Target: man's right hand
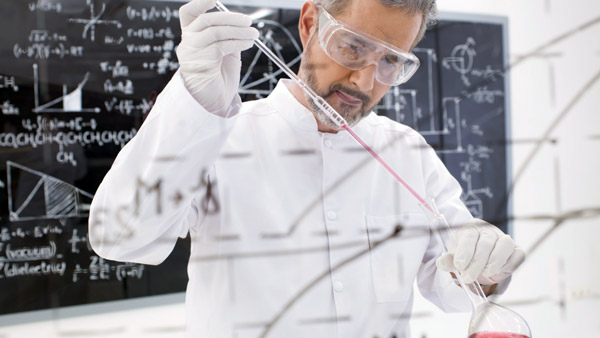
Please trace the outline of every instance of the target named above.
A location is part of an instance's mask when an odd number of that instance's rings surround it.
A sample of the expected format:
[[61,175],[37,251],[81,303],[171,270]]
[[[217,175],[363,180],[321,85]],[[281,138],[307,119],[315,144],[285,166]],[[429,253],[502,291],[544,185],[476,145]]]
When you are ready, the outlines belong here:
[[251,27],[252,21],[251,17],[238,13],[220,12],[204,13],[215,5],[216,0],[193,0],[179,9],[182,32],[182,40],[177,49],[177,54],[180,65],[180,71],[185,85],[196,100],[209,112],[222,116],[227,115],[229,108],[237,94],[240,79],[241,63],[240,55],[242,51],[250,48],[259,34],[255,28]]

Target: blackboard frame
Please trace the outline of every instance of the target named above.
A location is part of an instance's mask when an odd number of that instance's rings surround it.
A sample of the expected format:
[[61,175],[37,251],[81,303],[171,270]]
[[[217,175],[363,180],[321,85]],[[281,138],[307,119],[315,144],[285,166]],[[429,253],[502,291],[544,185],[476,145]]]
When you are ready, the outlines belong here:
[[[143,308],[185,303],[185,292],[169,294],[156,296],[150,296],[133,299],[110,301],[99,303],[80,305],[10,314],[0,315],[0,326],[16,325],[33,322],[55,320],[59,318],[71,318],[127,310],[133,310]],[[447,12],[439,12],[439,20],[454,21],[462,21],[501,24],[503,32],[503,45],[505,65],[504,95],[506,139],[511,135],[510,84],[510,72],[508,72],[509,53],[508,36],[508,18],[503,16],[484,15]],[[224,0],[223,3],[227,5],[254,6],[258,7],[265,6],[272,7],[272,1],[266,0]],[[507,144],[506,149],[506,166],[507,174],[506,191],[509,191],[510,184],[512,177],[512,148]],[[292,9],[299,9],[305,1],[302,0],[279,0],[277,8]],[[512,196],[507,196],[507,214],[512,215]],[[509,234],[513,234],[513,223],[509,218],[507,225]],[[183,3],[186,1],[166,0],[175,3]]]

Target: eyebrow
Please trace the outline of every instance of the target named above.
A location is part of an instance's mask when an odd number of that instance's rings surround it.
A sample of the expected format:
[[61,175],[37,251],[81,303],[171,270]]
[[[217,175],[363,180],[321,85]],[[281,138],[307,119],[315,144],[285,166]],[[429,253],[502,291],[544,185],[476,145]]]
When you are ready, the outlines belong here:
[[362,37],[354,35],[352,35],[350,36],[353,42],[359,43],[363,45],[368,48],[372,49],[376,49],[376,45]]

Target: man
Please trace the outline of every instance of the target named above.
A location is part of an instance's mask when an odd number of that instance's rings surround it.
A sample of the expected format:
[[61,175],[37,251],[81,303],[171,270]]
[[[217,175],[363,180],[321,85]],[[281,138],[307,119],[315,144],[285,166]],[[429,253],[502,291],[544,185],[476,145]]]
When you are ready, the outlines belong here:
[[240,52],[250,47],[258,34],[247,16],[230,13],[204,13],[215,5],[213,0],[195,0],[181,8],[182,41],[177,51],[181,68],[163,91],[137,136],[122,150],[95,195],[90,216],[90,241],[95,251],[105,258],[158,265],[169,255],[178,237],[191,236],[191,255],[188,268],[189,280],[186,299],[188,337],[409,337],[408,321],[412,307],[415,278],[422,294],[444,310],[470,310],[464,296],[449,272],[458,271],[465,282],[479,281],[490,286],[509,276],[524,258],[523,251],[492,225],[476,225],[460,199],[461,189],[422,137],[407,127],[375,115],[371,110],[393,84],[405,82],[414,70],[414,58],[407,52],[418,42],[435,11],[435,0],[323,0],[303,4],[298,27],[305,53],[298,75],[353,125],[353,129],[421,195],[430,197],[452,226],[462,226],[446,255],[429,230],[429,221],[412,195],[364,152],[305,96],[294,82],[282,80],[267,99],[241,104],[237,91],[240,71]]

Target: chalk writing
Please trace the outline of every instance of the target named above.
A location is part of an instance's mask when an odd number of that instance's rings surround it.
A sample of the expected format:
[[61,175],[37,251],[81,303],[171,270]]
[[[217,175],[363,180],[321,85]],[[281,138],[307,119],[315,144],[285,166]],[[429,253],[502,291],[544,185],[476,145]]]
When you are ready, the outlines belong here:
[[73,131],[65,132],[59,132],[55,134],[48,132],[14,133],[12,132],[0,133],[0,147],[5,147],[17,149],[24,147],[31,147],[36,148],[44,145],[57,144],[64,147],[78,144],[82,146],[96,145],[101,146],[108,144],[113,144],[122,147],[137,133],[137,129],[133,128],[129,130],[82,131],[78,132]]
[[34,59],[45,60],[55,57],[64,58],[68,56],[75,57],[83,57],[83,46],[68,46],[61,42],[62,43],[55,44],[35,43],[26,46],[22,46],[18,43],[14,45],[13,52],[14,55],[17,59],[23,56]]
[[10,103],[10,100],[6,100],[0,105],[0,109],[1,109],[3,115],[19,115],[20,112],[19,108],[15,106]]
[[[100,258],[92,251],[86,226],[108,216],[99,211],[90,216],[89,211],[93,195],[85,190],[96,188],[90,185],[90,175],[100,177],[118,150],[134,137],[143,115],[151,110],[157,94],[178,66],[174,52],[180,37],[178,4],[136,1],[124,5],[111,0],[88,0],[68,3],[60,0],[5,0],[15,13],[6,17],[10,33],[5,44],[1,47],[4,69],[0,75],[0,108],[3,127],[0,131],[0,151],[6,155],[6,179],[0,180],[0,192],[5,193],[0,224],[0,280],[12,279],[11,283],[27,279],[43,282],[51,281],[65,290],[75,282],[85,285],[92,283],[115,285],[120,281],[142,278],[149,267],[130,263],[117,263]],[[134,214],[133,202],[110,211],[113,221],[126,223]],[[147,195],[153,209],[157,192],[152,189],[156,182],[149,181],[146,188],[140,187],[140,197]],[[175,202],[174,193],[162,186],[161,196],[163,209]],[[127,239],[134,235],[133,229],[124,223],[124,235],[118,239]],[[182,191],[179,204],[192,197],[190,193]],[[0,309],[1,314],[13,311],[9,305]]]
[[127,50],[130,54],[137,53],[145,54],[150,53],[156,53],[171,52],[175,50],[175,44],[173,40],[166,40],[163,44],[159,45],[143,44],[139,45],[133,44],[127,44]]
[[121,36],[115,36],[105,35],[104,40],[105,45],[121,45],[125,40],[125,38]]
[[124,115],[130,116],[134,111],[139,111],[143,113],[149,112],[153,105],[153,102],[143,99],[137,102],[131,99],[120,100],[114,96],[111,100],[105,102],[105,107],[108,112],[117,111]]
[[104,91],[107,93],[122,92],[123,94],[130,95],[134,93],[134,88],[133,83],[131,80],[119,81],[116,83],[112,83],[112,81],[107,79],[104,83]]
[[500,78],[504,77],[504,72],[500,69],[494,69],[489,65],[487,65],[486,68],[482,69],[473,69],[470,74],[470,75],[478,77],[495,82]]
[[78,246],[79,243],[87,243],[87,236],[78,236],[78,230],[74,229],[71,237],[68,242],[71,244],[71,252],[74,253],[78,253],[80,252]]
[[483,103],[494,104],[497,97],[504,97],[504,92],[500,90],[489,90],[486,85],[482,87],[478,87],[476,91],[468,93],[467,96],[473,100],[478,103]]
[[73,274],[73,282],[78,282],[81,280],[80,275],[88,275],[88,280],[110,280],[113,273],[115,278],[119,281],[121,281],[129,277],[134,278],[141,279],[145,268],[144,265],[129,263],[119,264],[111,263],[98,256],[93,255],[89,257],[91,261],[87,268],[83,268],[80,264],[76,264]]
[[60,262],[50,261],[52,262],[41,261],[40,263],[34,264],[27,262],[21,263],[17,262],[5,263],[0,261],[0,278],[11,278],[23,276],[27,277],[32,276],[55,275],[63,276],[66,270],[66,262]]
[[3,89],[7,88],[11,89],[15,92],[18,92],[19,88],[17,84],[14,76],[6,76],[0,75],[0,89]]
[[28,5],[29,10],[32,12],[36,11],[49,12],[53,11],[58,13],[62,12],[62,4],[60,3],[52,3],[48,1],[44,0],[38,0],[34,2],[30,2]]
[[118,265],[116,268],[116,274],[117,280],[121,281],[128,277],[134,277],[139,279],[143,278],[142,277],[144,269],[144,265],[129,263],[125,263],[127,264]]
[[156,70],[157,74],[165,74],[168,72],[173,72],[179,68],[178,62],[169,60],[171,56],[169,52],[168,55],[166,55],[157,62],[145,62],[142,64],[144,69],[152,70]]
[[157,38],[175,39],[176,36],[170,27],[156,29],[152,27],[146,28],[140,28],[136,29],[130,28],[127,31],[127,37],[132,38],[138,38],[146,40],[153,40]]
[[46,30],[32,30],[30,33],[29,37],[29,41],[32,42],[63,42],[67,41],[67,36],[62,34],[56,33],[50,33]]
[[14,248],[10,243],[6,245],[6,247],[4,251],[5,257],[0,257],[0,261],[7,261],[11,262],[22,261],[43,260],[47,260],[56,257],[56,244],[51,240],[47,246],[31,247],[20,247]]
[[28,131],[46,132],[67,129],[75,131],[81,131],[87,128],[94,130],[97,128],[97,121],[94,119],[87,119],[80,117],[64,120],[57,118],[50,118],[38,115],[35,120],[29,119],[22,119],[22,127]]
[[143,21],[149,21],[164,20],[166,23],[179,18],[179,14],[178,9],[172,9],[169,7],[162,9],[158,9],[153,6],[149,8],[136,9],[128,5],[126,12],[127,12],[127,16],[130,20],[134,20],[139,19]]
[[128,77],[129,75],[129,67],[124,65],[123,64],[121,60],[116,60],[114,65],[107,61],[103,62],[100,63],[100,67],[103,73],[104,72],[109,72],[111,73],[113,78],[124,77]]
[[55,235],[59,235],[63,233],[63,229],[58,226],[47,225],[45,226],[35,226],[33,231],[29,230],[25,230],[21,228],[17,228],[11,231],[9,228],[4,227],[0,229],[0,242],[6,242],[10,241],[14,238],[27,238],[25,237],[34,238],[43,238],[51,234]]

